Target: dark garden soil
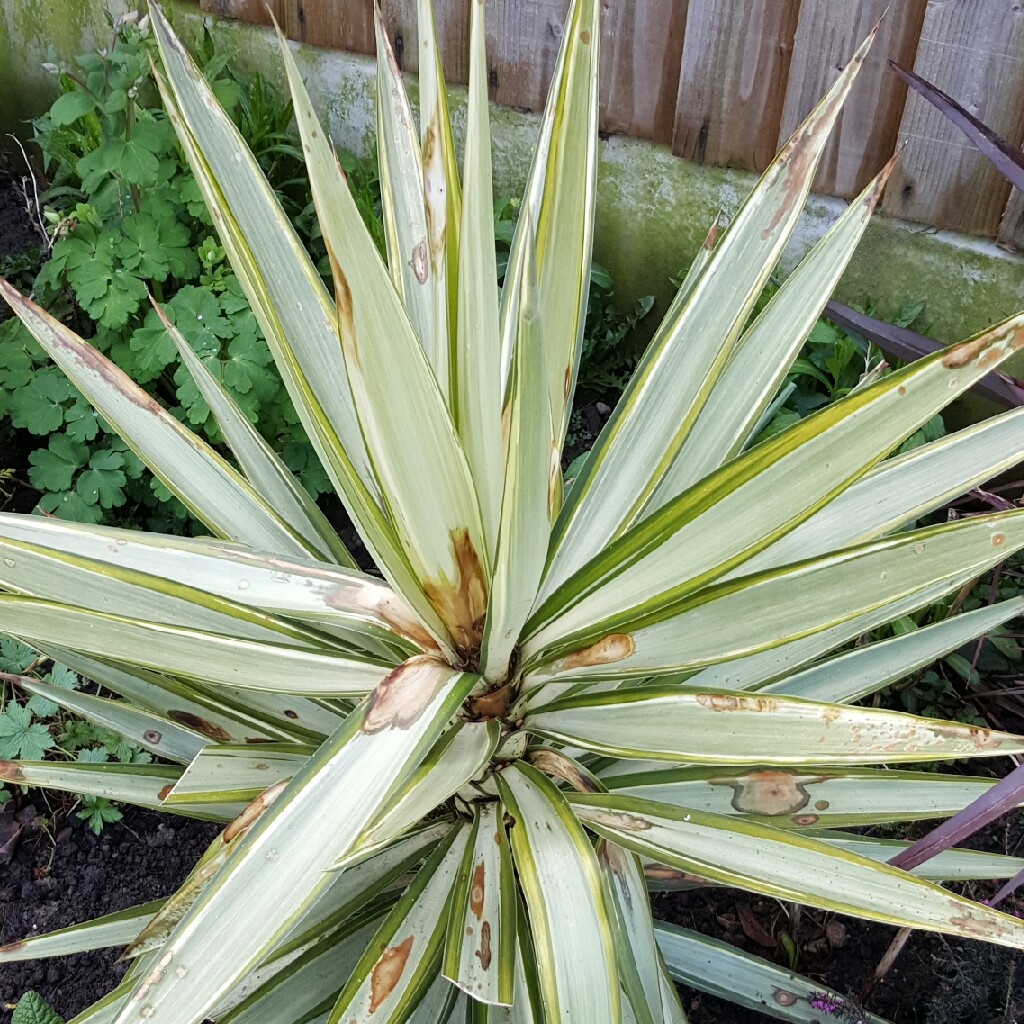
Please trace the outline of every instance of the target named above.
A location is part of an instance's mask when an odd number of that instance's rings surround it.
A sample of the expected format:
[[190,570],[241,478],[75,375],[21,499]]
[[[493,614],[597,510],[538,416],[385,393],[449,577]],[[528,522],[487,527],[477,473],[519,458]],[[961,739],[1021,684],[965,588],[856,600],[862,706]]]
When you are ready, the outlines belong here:
[[0,167],[0,257],[25,251],[39,244],[40,238],[30,219],[19,178]]

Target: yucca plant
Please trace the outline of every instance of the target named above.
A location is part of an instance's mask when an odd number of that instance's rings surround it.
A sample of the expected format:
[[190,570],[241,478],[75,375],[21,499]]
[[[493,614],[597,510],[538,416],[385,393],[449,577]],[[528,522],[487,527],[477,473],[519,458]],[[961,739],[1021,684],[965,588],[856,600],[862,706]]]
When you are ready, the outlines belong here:
[[844,828],[951,815],[989,787],[989,780],[894,769],[895,764],[1024,753],[1024,738],[855,705],[856,700],[1020,613],[1022,601],[1005,602],[888,641],[832,655],[853,639],[952,590],[1024,546],[1024,510],[905,531],[929,511],[1015,462],[1024,441],[1022,409],[886,460],[921,424],[1024,344],[1024,314],[875,382],[760,445],[749,441],[864,230],[885,182],[886,168],[822,238],[750,326],[745,323],[797,221],[823,148],[867,51],[868,39],[738,210],[720,241],[710,236],[586,464],[563,494],[560,456],[577,368],[588,284],[597,161],[599,0],[573,0],[501,295],[495,281],[483,1],[472,2],[466,153],[459,178],[429,0],[420,0],[420,130],[378,16],[378,133],[388,258],[385,266],[364,228],[287,44],[281,47],[334,281],[332,301],[233,127],[158,9],[151,13],[163,64],[156,72],[167,110],[305,428],[383,579],[359,572],[339,537],[172,325],[166,325],[239,463],[230,466],[88,345],[4,283],[3,295],[53,359],[213,536],[194,540],[86,526],[35,516],[0,515],[0,627],[124,699],[26,686],[129,737],[166,761],[160,765],[0,763],[0,777],[230,823],[170,899],[2,948],[0,961],[128,943],[126,981],[77,1020],[120,1024],[433,1022],[672,1023],[685,1018],[670,978],[725,995],[792,1021],[814,1021],[843,999],[709,938],[652,922],[647,886],[725,885],[882,922],[1024,947],[1024,923],[953,893],[939,881],[1014,876],[1021,861],[950,849],[909,874],[886,864],[903,846]]

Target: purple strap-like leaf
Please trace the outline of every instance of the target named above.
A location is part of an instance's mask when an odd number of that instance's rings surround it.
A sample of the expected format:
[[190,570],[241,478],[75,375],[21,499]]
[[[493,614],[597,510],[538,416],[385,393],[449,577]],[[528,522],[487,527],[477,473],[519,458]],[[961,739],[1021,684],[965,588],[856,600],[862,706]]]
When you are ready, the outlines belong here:
[[1024,765],[1016,767],[1012,772],[965,808],[888,861],[892,866],[909,871],[942,852],[954,846],[1009,811],[1017,807],[1024,799]]
[[993,907],[997,906],[1001,901],[1011,895],[1024,884],[1024,869],[1016,875],[1002,886],[990,900],[982,901],[987,905]]
[[889,61],[890,67],[904,82],[940,110],[996,168],[1012,185],[1024,192],[1024,155],[1006,140],[974,116],[958,103],[934,85],[913,72],[903,68],[893,61]]
[[[888,354],[907,363],[945,347],[938,342],[905,328],[886,323],[876,318],[857,311],[831,299],[825,306],[825,315],[845,329],[856,332]],[[998,403],[1009,408],[1024,405],[1024,386],[1013,378],[998,371],[992,371],[974,386],[973,390]]]

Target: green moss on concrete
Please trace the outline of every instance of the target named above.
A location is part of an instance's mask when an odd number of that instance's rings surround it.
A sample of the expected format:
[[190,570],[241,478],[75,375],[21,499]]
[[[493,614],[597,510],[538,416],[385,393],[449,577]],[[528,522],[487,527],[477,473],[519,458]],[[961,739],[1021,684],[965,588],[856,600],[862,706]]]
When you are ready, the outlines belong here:
[[0,0],[0,96],[4,97],[0,109],[0,132],[12,132],[22,138],[29,136],[26,120],[44,112],[56,95],[56,83],[53,76],[42,69],[43,61],[72,64],[76,55],[93,46],[95,40],[102,40],[110,29],[103,12],[108,9],[115,17],[123,14],[130,6],[122,0],[107,0],[102,4],[94,0]]
[[[613,272],[623,303],[653,292],[663,309],[671,294],[669,279],[690,263],[718,209],[730,218],[755,181],[749,174],[685,163],[660,146],[614,137],[601,145],[595,256]],[[837,290],[840,298],[857,303],[870,295],[882,310],[893,309],[912,299],[924,299],[933,336],[947,342],[971,335],[1024,306],[1024,259],[1005,253],[988,242],[925,229],[877,217]],[[90,34],[103,25],[101,0],[0,0],[0,93],[5,99],[0,118],[24,118],[42,112],[52,95],[53,81],[38,68],[52,42],[58,59],[69,61],[89,44]],[[365,156],[375,145],[375,68],[369,58],[298,45],[294,52],[308,88],[337,145]],[[280,88],[284,82],[274,33],[260,27],[202,17],[192,5],[173,0],[172,19],[187,43],[194,42],[207,25],[243,71],[259,71]],[[514,110],[491,108],[495,189],[500,194],[520,194],[525,183],[540,119]],[[813,197],[781,266],[787,272],[843,210],[842,202]],[[465,92],[453,89],[450,102],[457,143],[464,125]],[[409,79],[411,98],[416,103],[416,81]],[[1024,355],[1015,368],[1024,375]],[[51,25],[58,35],[45,35]]]

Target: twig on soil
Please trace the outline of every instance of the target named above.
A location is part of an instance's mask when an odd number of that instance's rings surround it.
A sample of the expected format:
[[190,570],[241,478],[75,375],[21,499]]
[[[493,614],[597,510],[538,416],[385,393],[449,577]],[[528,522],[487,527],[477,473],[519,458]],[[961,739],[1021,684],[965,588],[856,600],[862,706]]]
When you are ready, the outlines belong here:
[[25,162],[29,180],[31,181],[33,198],[29,198],[28,191],[25,186],[25,177],[21,178],[21,192],[25,202],[25,208],[34,227],[40,234],[48,252],[52,246],[53,241],[46,229],[35,175],[26,152],[20,140],[14,134],[8,134],[18,147]]
[[901,928],[896,934],[885,953],[872,973],[865,978],[861,991],[860,998],[861,1002],[866,1002],[877,986],[884,978],[905,946],[911,933],[911,928]]

